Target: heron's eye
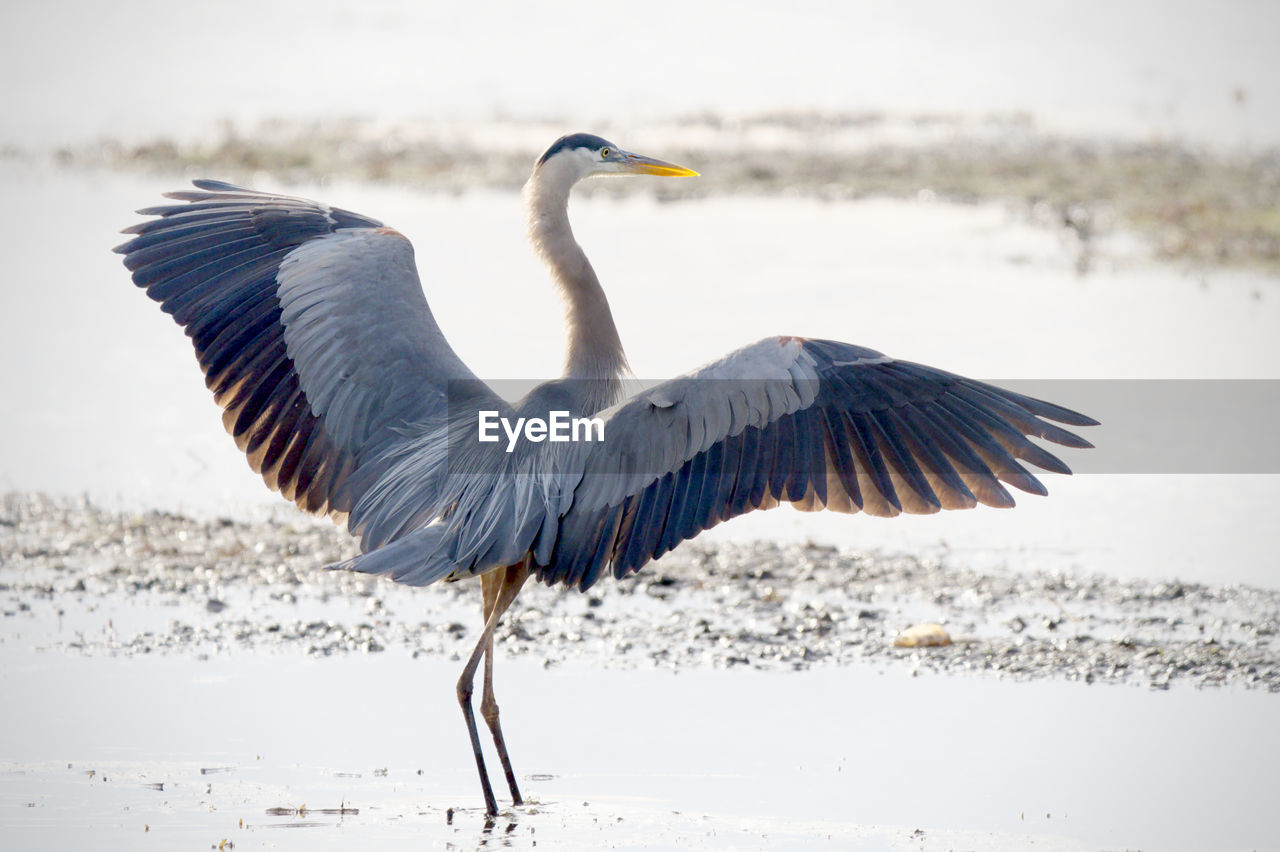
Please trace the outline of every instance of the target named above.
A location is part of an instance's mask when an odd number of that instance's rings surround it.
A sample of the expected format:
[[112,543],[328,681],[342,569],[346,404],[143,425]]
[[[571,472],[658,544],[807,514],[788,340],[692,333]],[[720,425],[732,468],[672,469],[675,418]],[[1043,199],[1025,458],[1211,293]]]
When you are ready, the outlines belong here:
[[607,159],[612,153],[610,147],[605,147],[600,150],[600,154],[603,159]]

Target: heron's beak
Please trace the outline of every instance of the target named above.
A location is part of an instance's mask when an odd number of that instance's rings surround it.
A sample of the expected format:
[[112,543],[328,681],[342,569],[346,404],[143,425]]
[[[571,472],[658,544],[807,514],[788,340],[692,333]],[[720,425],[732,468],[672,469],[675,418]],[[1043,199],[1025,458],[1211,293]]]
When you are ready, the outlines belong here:
[[699,176],[699,172],[664,161],[627,152],[622,155],[621,163],[623,172],[628,173],[675,177],[694,176]]

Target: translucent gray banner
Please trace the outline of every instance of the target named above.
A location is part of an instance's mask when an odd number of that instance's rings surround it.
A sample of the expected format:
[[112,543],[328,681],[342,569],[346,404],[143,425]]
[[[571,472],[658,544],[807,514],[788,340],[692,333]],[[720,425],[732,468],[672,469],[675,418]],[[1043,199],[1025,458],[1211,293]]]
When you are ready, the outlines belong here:
[[1093,450],[1076,450],[1045,445],[1079,473],[1225,474],[1280,474],[1280,380],[1116,380],[1014,380],[989,382],[1022,394],[1048,400],[1095,418],[1101,425],[1071,429],[1095,445]]
[[[1280,380],[983,380],[1001,388],[1071,409],[1098,420],[1100,425],[1062,427],[1094,444],[1094,449],[1078,449],[1043,440],[1039,442],[1078,474],[1280,474]],[[657,461],[663,454],[652,446],[671,437],[661,432],[671,424],[655,417],[652,434],[632,428],[609,430],[613,423],[606,413],[603,429],[567,415],[543,428],[514,435],[500,421],[503,416],[556,412],[556,400],[571,400],[604,388],[589,382],[557,382],[550,386],[516,379],[483,383],[453,382],[449,390],[449,421],[450,467],[454,472],[489,473],[510,468],[500,457],[534,452],[559,437],[560,443],[591,441],[619,460],[607,466],[612,473],[664,475],[670,467]],[[688,380],[678,396],[709,407],[728,398],[762,398],[778,391],[780,382]],[[791,436],[801,445],[808,441],[807,452],[797,452],[790,465],[798,472],[806,472],[820,462],[821,430],[812,423],[829,423],[829,410],[810,420],[811,430]],[[536,388],[537,404],[517,411],[509,407],[485,415],[476,404],[491,392],[508,401],[524,398]],[[628,394],[647,392],[663,382],[628,382]],[[808,395],[831,404],[831,391],[815,384]],[[884,405],[893,406],[891,383],[881,392]],[[732,421],[736,414],[722,412],[705,419]],[[718,456],[707,461],[711,466],[726,464]],[[735,444],[733,456],[740,458],[743,450]]]

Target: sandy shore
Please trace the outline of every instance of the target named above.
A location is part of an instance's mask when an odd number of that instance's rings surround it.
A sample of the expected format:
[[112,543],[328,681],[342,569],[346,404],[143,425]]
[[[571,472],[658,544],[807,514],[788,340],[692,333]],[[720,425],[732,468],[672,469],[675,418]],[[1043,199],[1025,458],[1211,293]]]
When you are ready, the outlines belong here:
[[[868,661],[919,670],[984,672],[1000,677],[1139,683],[1162,689],[1177,681],[1199,686],[1237,684],[1280,692],[1280,592],[1252,588],[1118,580],[1056,573],[976,573],[949,559],[929,563],[910,556],[847,552],[820,546],[737,545],[701,546],[695,541],[624,582],[603,581],[585,595],[530,584],[499,633],[503,653],[555,665],[575,661],[608,667],[734,667],[793,669]],[[93,655],[176,653],[206,656],[233,649],[279,649],[321,656],[399,649],[453,659],[467,652],[479,629],[478,584],[463,582],[412,590],[378,578],[322,570],[321,566],[355,552],[344,533],[303,519],[272,521],[199,520],[161,512],[117,513],[80,501],[9,493],[0,512],[0,605],[6,637],[39,647]],[[899,648],[892,643],[901,630],[923,622],[941,622],[956,641],[947,647]]]

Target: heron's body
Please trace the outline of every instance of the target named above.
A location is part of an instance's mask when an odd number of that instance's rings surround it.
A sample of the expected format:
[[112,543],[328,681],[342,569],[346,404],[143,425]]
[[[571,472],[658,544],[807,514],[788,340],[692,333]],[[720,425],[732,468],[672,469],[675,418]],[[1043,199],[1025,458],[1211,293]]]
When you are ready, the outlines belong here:
[[[621,578],[718,522],[779,503],[881,515],[1014,503],[1001,482],[1039,494],[1045,489],[1017,460],[1065,473],[1066,465],[1025,438],[1029,435],[1080,448],[1088,443],[1046,420],[1085,426],[1092,420],[1060,407],[850,344],[791,337],[767,338],[682,377],[622,399],[627,360],[602,286],[568,225],[568,196],[577,180],[602,172],[692,175],[689,170],[618,150],[600,138],[579,133],[558,140],[539,161],[526,188],[531,242],[548,266],[566,304],[568,339],[565,372],[514,404],[501,399],[459,359],[430,314],[407,238],[373,219],[320,204],[207,181],[171,196],[184,203],[141,211],[158,216],[128,230],[136,236],[120,248],[136,282],[186,329],[230,432],[264,481],[307,511],[332,514],[360,538],[361,555],[340,566],[420,585],[447,578],[482,576],[486,626],[458,686],[490,814],[496,809],[471,712],[471,683],[481,655],[486,657],[483,714],[493,733],[513,797],[520,802],[492,695],[492,630],[528,576],[585,590],[608,571]],[[481,411],[508,418],[548,417],[556,412],[602,420],[605,441],[480,443],[475,426]]]

